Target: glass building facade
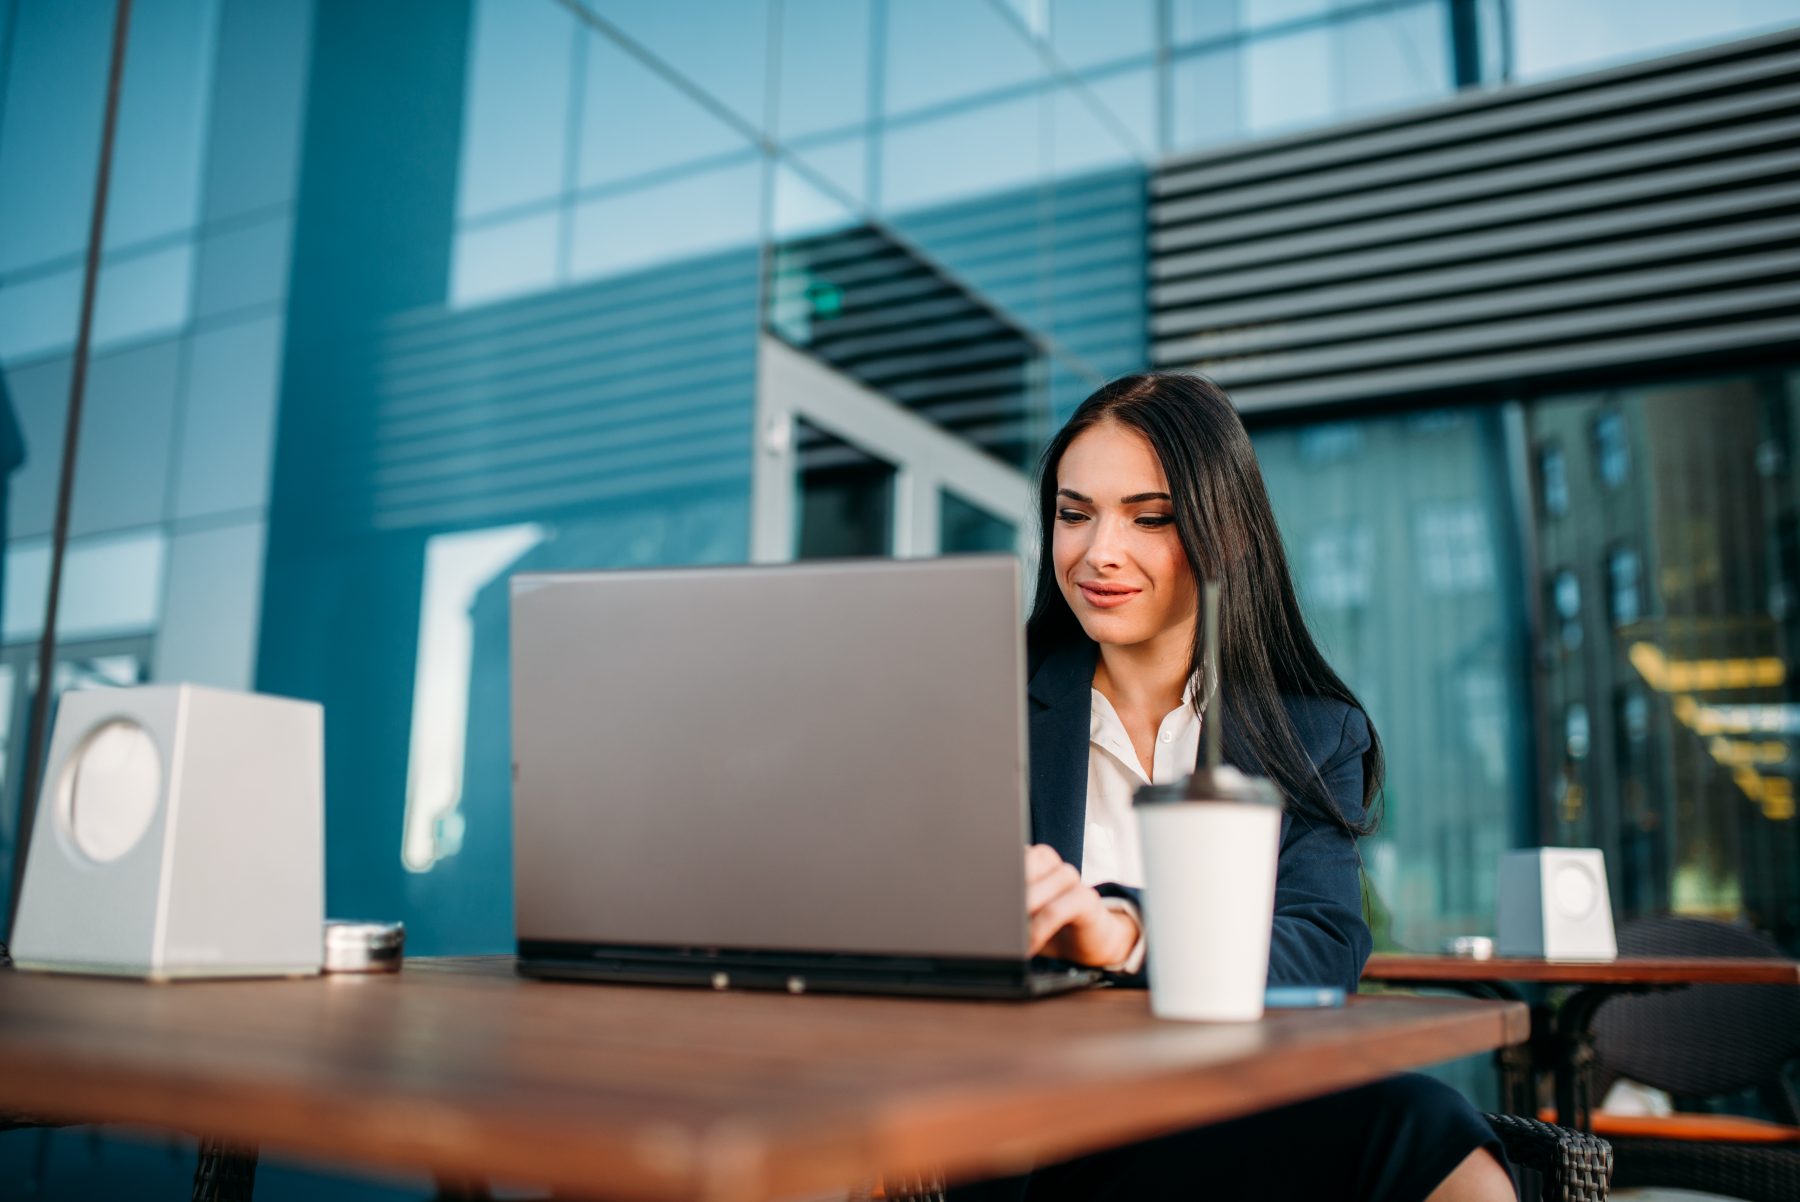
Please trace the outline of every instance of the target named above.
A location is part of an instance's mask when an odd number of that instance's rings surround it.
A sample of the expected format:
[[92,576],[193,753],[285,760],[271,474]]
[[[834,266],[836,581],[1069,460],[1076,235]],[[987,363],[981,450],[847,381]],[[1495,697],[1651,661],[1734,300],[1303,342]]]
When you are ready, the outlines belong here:
[[[405,919],[415,953],[503,951],[511,940],[506,576],[519,570],[1032,548],[1027,482],[1037,452],[1082,396],[1150,359],[1150,196],[1158,162],[1800,24],[1779,0],[670,0],[136,1],[127,44],[54,639],[54,688],[185,680],[312,698],[327,708],[328,906],[335,915]],[[1490,930],[1498,852],[1539,841],[1604,847],[1621,916],[1663,909],[1745,915],[1800,947],[1791,639],[1800,634],[1799,375],[1762,365],[1732,374],[1427,407],[1370,402],[1255,413],[1253,432],[1311,621],[1384,735],[1390,758],[1388,826],[1364,849],[1379,936],[1388,946],[1434,947],[1445,935]],[[13,870],[105,104],[112,7],[105,4],[0,0],[0,764],[0,874]]]

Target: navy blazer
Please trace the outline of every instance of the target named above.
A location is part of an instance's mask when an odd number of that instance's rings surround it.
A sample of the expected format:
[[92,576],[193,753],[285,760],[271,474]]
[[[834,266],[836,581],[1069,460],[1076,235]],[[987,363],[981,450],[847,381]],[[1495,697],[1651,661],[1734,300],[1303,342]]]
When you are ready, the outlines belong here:
[[[1354,837],[1334,824],[1298,813],[1290,806],[1283,813],[1269,970],[1271,984],[1337,986],[1354,991],[1373,943],[1363,914],[1359,856]],[[1070,864],[1080,867],[1084,841],[1092,685],[1098,646],[1084,639],[1045,654],[1032,672],[1028,687],[1031,821],[1034,841],[1049,844]],[[1357,823],[1363,816],[1363,756],[1371,742],[1365,714],[1343,702],[1311,697],[1285,697],[1284,701],[1301,741],[1343,815]],[[1221,731],[1226,761],[1249,773],[1260,771],[1255,758],[1227,720]],[[1116,884],[1101,884],[1100,893],[1137,899],[1139,891]],[[1121,984],[1144,985],[1143,973],[1118,977]]]

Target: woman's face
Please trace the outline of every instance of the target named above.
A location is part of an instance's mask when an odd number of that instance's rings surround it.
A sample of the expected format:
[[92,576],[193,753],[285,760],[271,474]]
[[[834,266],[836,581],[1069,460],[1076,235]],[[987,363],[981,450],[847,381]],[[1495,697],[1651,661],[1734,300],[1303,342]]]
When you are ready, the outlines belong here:
[[1071,442],[1057,466],[1057,494],[1052,551],[1059,588],[1087,635],[1099,644],[1127,646],[1164,641],[1172,654],[1187,655],[1192,649],[1197,603],[1197,588],[1178,535],[1164,469],[1146,437],[1134,429],[1107,420],[1084,431]]

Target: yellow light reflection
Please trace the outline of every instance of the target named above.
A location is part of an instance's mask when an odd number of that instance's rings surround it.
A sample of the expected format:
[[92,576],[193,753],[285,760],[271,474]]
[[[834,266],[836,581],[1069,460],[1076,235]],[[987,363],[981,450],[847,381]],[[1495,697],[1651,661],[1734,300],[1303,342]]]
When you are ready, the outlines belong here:
[[1653,643],[1633,642],[1628,651],[1629,660],[1650,687],[1662,693],[1700,692],[1779,687],[1786,681],[1786,663],[1775,656],[1670,661]]

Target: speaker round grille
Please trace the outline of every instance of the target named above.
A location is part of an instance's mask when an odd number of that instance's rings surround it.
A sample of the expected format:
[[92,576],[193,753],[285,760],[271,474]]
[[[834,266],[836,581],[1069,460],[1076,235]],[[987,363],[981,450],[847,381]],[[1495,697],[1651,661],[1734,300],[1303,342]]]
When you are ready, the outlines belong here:
[[89,733],[66,763],[60,784],[62,808],[69,835],[77,848],[87,857],[98,862],[113,862],[127,853],[141,840],[154,819],[161,796],[162,765],[154,739],[137,723],[117,718],[102,724]]

